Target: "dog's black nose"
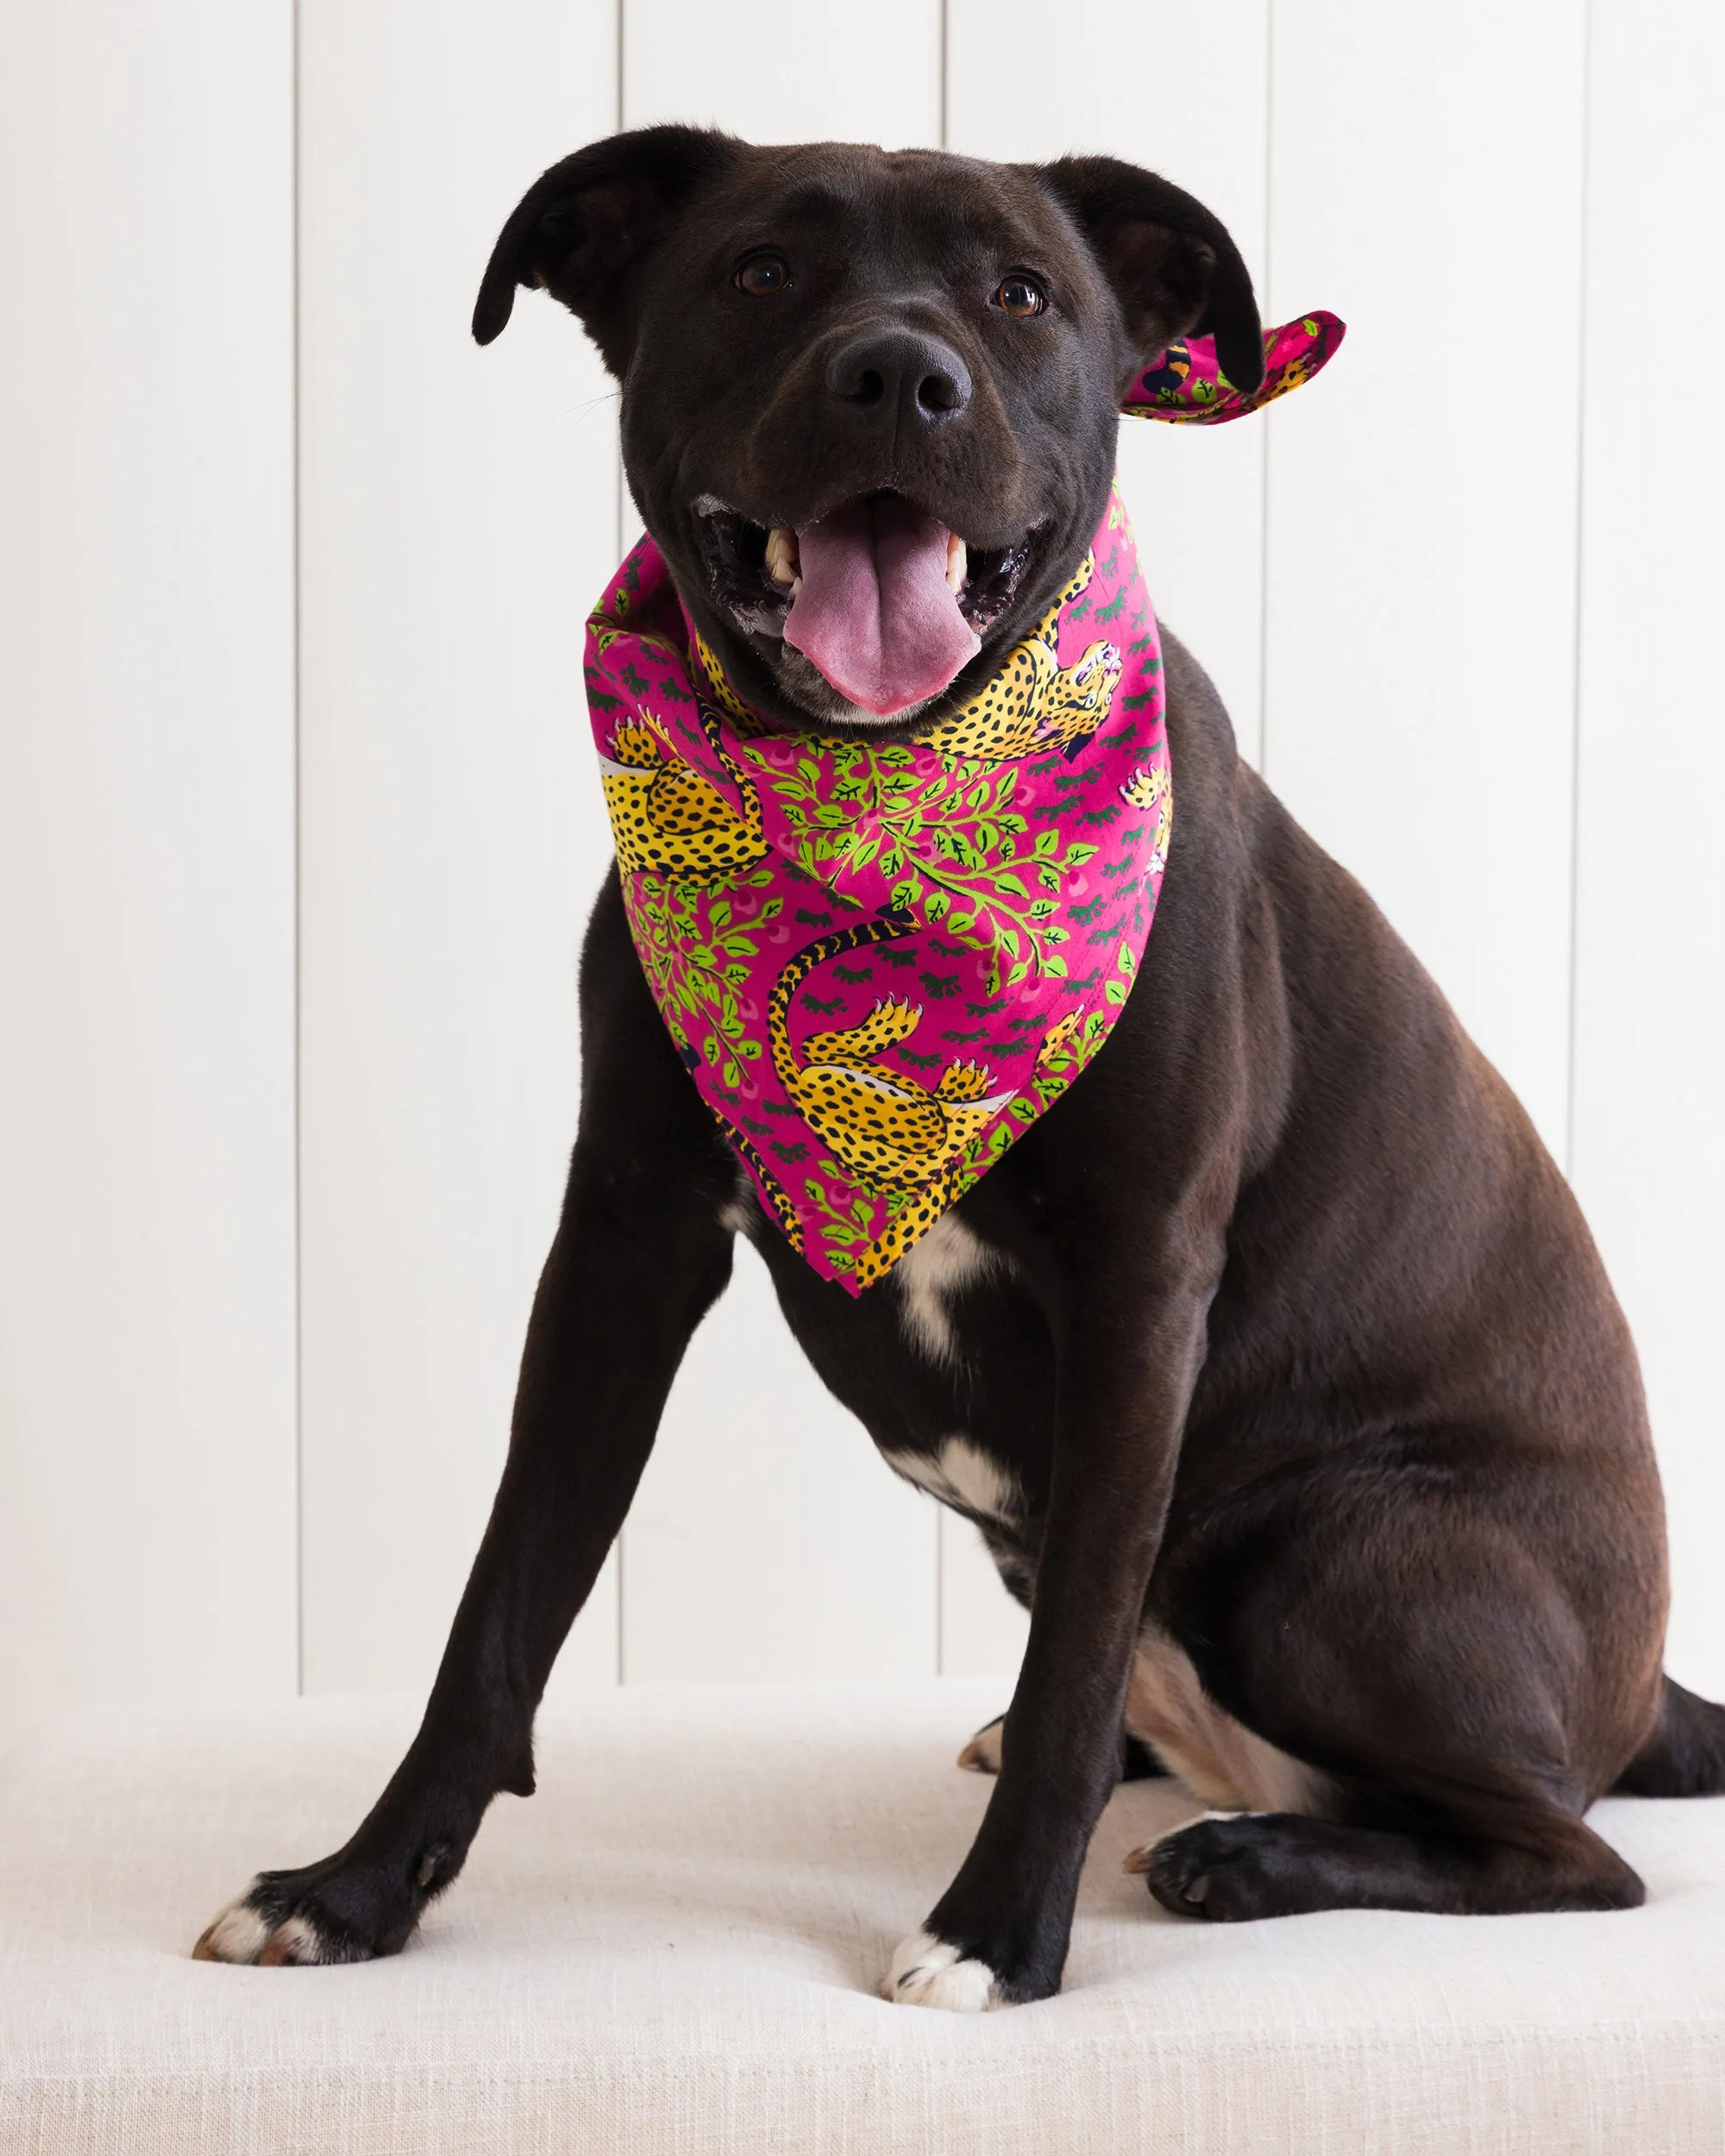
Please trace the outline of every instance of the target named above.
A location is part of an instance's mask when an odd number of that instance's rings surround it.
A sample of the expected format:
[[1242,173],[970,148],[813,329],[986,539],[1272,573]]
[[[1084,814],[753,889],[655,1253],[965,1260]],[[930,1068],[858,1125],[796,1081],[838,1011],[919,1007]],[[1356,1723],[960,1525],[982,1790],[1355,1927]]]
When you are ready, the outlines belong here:
[[972,380],[963,360],[955,350],[935,337],[905,327],[866,333],[850,340],[831,356],[826,370],[827,388],[834,398],[886,423],[897,419],[912,425],[936,426],[961,413],[972,397]]

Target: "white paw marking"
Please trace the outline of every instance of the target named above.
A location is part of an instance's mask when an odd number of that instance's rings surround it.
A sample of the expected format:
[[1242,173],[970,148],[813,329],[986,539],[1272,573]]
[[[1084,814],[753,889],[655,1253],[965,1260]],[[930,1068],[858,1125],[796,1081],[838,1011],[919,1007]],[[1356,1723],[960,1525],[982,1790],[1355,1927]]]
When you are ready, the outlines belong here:
[[998,1775],[1000,1771],[1001,1741],[1004,1717],[1000,1717],[972,1736],[957,1757],[957,1764],[959,1767],[981,1773]]
[[899,1262],[891,1275],[897,1283],[900,1324],[912,1342],[932,1361],[948,1363],[956,1359],[957,1344],[944,1298],[974,1280],[1007,1263],[1000,1253],[990,1249],[952,1212],[947,1212]]
[[323,1937],[307,1919],[296,1914],[286,1918],[275,1930],[267,1951],[270,1962],[285,1965],[309,1966],[335,1961],[340,1958],[329,1952]]
[[270,1926],[241,1899],[228,1905],[210,1925],[194,1950],[194,1958],[242,1965],[255,1963],[270,1935]]
[[894,1955],[885,1995],[894,2002],[972,2014],[994,2009],[1007,2002],[998,1996],[994,1971],[984,1962],[963,1957],[961,1948],[921,1932],[903,1942]]
[[341,1951],[305,1916],[292,1914],[273,1927],[242,1900],[229,1905],[210,1926],[193,1948],[193,1959],[232,1964],[267,1966],[310,1966],[336,1963],[354,1957]]
[[1022,1511],[1022,1496],[1015,1476],[964,1435],[956,1435],[944,1440],[938,1456],[891,1450],[884,1455],[894,1470],[948,1506],[973,1518],[1001,1524],[1016,1520]]

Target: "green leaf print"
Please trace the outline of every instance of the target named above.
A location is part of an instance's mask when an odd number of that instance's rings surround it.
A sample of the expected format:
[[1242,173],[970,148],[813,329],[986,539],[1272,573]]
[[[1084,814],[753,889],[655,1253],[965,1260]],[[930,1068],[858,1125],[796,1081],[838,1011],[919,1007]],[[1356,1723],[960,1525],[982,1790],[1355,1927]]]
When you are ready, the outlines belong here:
[[1049,928],[1063,877],[1094,857],[1095,845],[1063,841],[1056,830],[1028,837],[1028,820],[1014,805],[1019,772],[971,759],[946,760],[932,774],[919,774],[914,752],[900,744],[875,749],[860,743],[831,745],[822,765],[803,756],[788,770],[752,746],[746,750],[776,796],[794,836],[796,862],[806,873],[837,882],[875,862],[891,881],[892,901],[925,920],[975,937],[995,953],[986,986],[990,996],[1034,975],[1064,973],[1049,963],[1058,934]]
[[649,877],[624,878],[623,891],[632,932],[656,1000],[679,1043],[693,1047],[734,1094],[742,1084],[743,1062],[759,1058],[761,1042],[751,1036],[738,1000],[759,950],[756,931],[781,912],[782,899],[766,897],[752,918],[739,924],[733,899],[738,891],[768,888],[773,873],[763,866],[733,881],[725,894],[693,883]]

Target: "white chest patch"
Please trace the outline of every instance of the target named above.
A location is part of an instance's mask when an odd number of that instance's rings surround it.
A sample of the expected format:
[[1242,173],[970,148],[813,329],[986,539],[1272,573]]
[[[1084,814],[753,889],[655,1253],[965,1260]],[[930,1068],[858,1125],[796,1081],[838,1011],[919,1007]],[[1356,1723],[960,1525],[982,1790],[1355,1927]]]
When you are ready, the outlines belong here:
[[1005,1264],[999,1252],[990,1249],[952,1212],[946,1213],[895,1266],[892,1276],[896,1284],[901,1326],[914,1345],[932,1361],[949,1363],[957,1358],[957,1344],[946,1299],[973,1281]]
[[1184,1650],[1160,1628],[1149,1627],[1140,1635],[1128,1684],[1125,1722],[1129,1733],[1151,1744],[1167,1767],[1202,1802],[1217,1808],[1324,1815],[1331,1787],[1325,1774],[1296,1760],[1246,1728],[1209,1698]]
[[1023,1511],[1022,1493],[1010,1471],[963,1435],[945,1438],[937,1455],[894,1451],[884,1455],[894,1470],[956,1510],[1003,1526],[1019,1520]]

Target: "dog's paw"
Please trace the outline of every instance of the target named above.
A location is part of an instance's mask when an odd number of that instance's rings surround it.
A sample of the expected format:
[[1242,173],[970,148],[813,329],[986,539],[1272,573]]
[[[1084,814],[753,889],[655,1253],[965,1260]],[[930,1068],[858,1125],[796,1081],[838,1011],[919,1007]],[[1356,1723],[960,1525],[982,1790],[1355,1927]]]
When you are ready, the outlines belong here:
[[923,2006],[963,2013],[984,2012],[1004,2004],[994,1972],[984,1961],[966,1957],[961,1947],[923,1932],[904,1941],[894,1954],[885,1994],[894,2003]]
[[1005,1716],[1001,1715],[976,1733],[959,1752],[956,1764],[961,1768],[985,1774],[998,1775],[1000,1770],[1002,1733]]
[[246,1894],[223,1908],[201,1935],[192,1950],[192,1959],[260,1966],[304,1966],[336,1964],[369,1959],[374,1951],[350,1937],[339,1934],[311,1911],[283,1905],[281,1897],[271,1890],[272,1875],[260,1875]]
[[193,1959],[265,1966],[330,1965],[385,1957],[401,1952],[428,1903],[461,1870],[461,1856],[438,1842],[410,1860],[379,1864],[336,1857],[301,1870],[260,1873],[243,1895],[220,1912],[193,1947]]
[[1292,1912],[1277,1862],[1281,1818],[1253,1814],[1213,1814],[1127,1855],[1125,1870],[1144,1875],[1151,1896],[1171,1913],[1214,1922],[1242,1921]]

